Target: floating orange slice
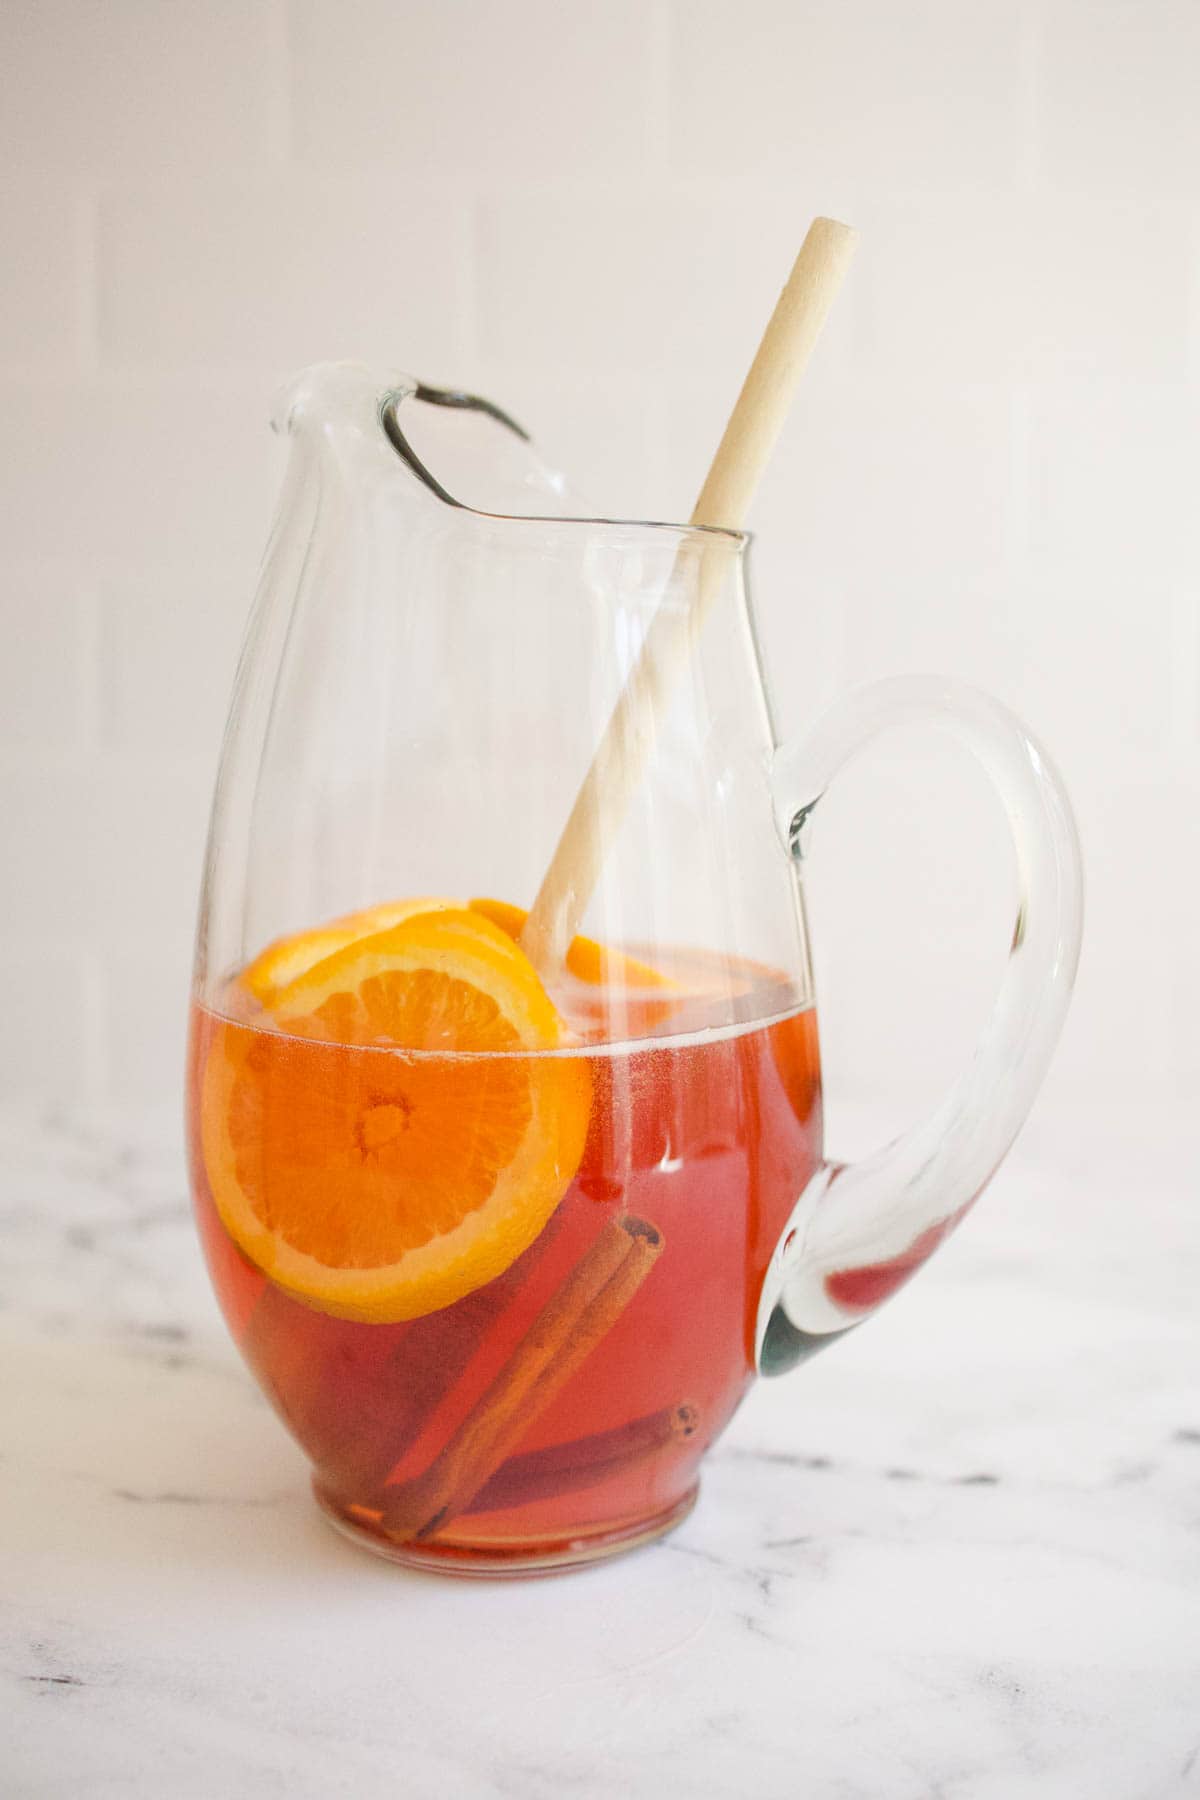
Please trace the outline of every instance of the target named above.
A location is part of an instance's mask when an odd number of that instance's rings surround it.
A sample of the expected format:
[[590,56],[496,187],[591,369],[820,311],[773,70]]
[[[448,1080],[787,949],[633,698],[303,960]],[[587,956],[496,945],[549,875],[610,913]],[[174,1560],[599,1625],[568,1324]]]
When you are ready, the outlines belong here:
[[[643,988],[676,989],[678,984],[651,966],[624,953],[607,947],[590,938],[576,935],[569,945],[565,961],[567,969],[576,979],[589,985],[636,989]],[[514,904],[489,898],[475,898],[470,901],[471,910],[493,920],[514,940],[518,940],[528,917],[527,910]]]
[[567,1189],[581,1159],[590,1109],[590,1076],[584,1058],[536,1053],[561,1048],[561,1023],[530,962],[501,928],[474,912],[444,909],[420,914],[333,951],[275,994],[269,1011],[278,1031],[225,1022],[215,1035],[205,1071],[203,1151],[215,1204],[226,1229],[246,1255],[284,1289],[318,1310],[361,1320],[398,1322],[441,1309],[497,1276],[537,1237]]
[[267,1005],[276,993],[327,956],[366,936],[383,931],[419,914],[459,907],[461,902],[437,897],[423,897],[381,904],[336,918],[324,926],[282,937],[272,942],[241,974],[240,981],[263,1005]]

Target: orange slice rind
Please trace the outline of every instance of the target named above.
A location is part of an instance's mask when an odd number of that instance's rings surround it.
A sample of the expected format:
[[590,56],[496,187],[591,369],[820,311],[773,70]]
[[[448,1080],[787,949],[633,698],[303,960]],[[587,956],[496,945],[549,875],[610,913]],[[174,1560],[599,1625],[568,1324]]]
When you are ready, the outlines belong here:
[[326,957],[360,939],[404,922],[408,918],[432,911],[458,908],[461,902],[439,897],[423,897],[380,904],[335,918],[323,926],[283,936],[271,942],[242,972],[238,980],[262,1005],[269,1005],[274,995]]

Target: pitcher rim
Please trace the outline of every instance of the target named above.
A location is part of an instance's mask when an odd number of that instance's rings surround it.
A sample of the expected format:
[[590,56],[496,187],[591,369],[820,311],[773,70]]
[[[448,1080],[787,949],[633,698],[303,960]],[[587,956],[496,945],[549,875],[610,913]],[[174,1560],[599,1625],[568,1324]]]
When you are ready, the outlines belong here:
[[482,397],[457,390],[440,389],[411,377],[411,383],[390,384],[378,397],[377,412],[380,428],[399,457],[430,489],[440,501],[475,518],[510,523],[691,534],[726,540],[743,551],[752,541],[753,534],[740,528],[702,523],[596,515],[529,514],[501,512],[470,505],[449,492],[413,450],[400,428],[395,414],[400,401],[409,398],[482,411],[529,443],[530,435],[505,410]]
[[752,544],[754,533],[733,526],[596,514],[527,513],[500,511],[471,505],[448,491],[410,446],[394,415],[401,401],[417,398],[445,406],[482,411],[529,444],[531,436],[506,410],[477,394],[427,383],[405,369],[373,369],[359,360],[340,360],[312,363],[292,374],[278,389],[271,415],[273,430],[289,436],[319,390],[328,399],[331,384],[355,437],[378,434],[380,450],[402,461],[438,500],[473,519],[501,525],[555,527],[637,533],[673,534],[679,540],[695,534],[703,541],[721,540],[741,555]]

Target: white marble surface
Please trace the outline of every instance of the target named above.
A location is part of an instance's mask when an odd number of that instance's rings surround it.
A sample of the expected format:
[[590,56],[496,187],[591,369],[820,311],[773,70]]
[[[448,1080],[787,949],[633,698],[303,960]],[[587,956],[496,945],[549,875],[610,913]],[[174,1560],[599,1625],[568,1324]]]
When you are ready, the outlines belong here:
[[311,1506],[303,1463],[226,1342],[190,1233],[179,1152],[168,1133],[59,1118],[4,1122],[0,1289],[0,1794],[12,1796],[460,1796],[518,1800],[783,1796],[805,1800],[992,1800],[1200,1796],[1200,1148],[1166,1115],[1116,1130],[1109,1120],[1035,1122],[976,1217],[884,1314],[804,1371],[757,1390],[712,1458],[698,1511],[668,1542],[600,1569],[536,1583],[470,1583],[412,1575],[368,1558],[333,1535]]

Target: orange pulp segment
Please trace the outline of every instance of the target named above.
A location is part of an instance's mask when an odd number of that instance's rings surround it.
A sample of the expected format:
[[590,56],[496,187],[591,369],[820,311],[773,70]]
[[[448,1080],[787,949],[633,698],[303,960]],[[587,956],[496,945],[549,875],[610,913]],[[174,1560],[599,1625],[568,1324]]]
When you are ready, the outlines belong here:
[[278,1032],[224,1022],[214,1037],[204,1075],[203,1152],[217,1211],[236,1244],[278,1285],[317,1310],[380,1323],[411,1319],[446,1306],[501,1274],[535,1240],[563,1196],[581,1159],[590,1112],[590,1073],[582,1057],[536,1054],[561,1047],[561,1023],[532,966],[506,932],[473,911],[446,909],[421,914],[334,950],[274,995],[270,1010]]

